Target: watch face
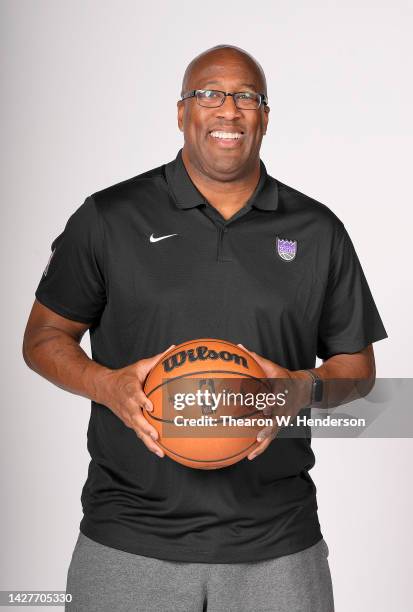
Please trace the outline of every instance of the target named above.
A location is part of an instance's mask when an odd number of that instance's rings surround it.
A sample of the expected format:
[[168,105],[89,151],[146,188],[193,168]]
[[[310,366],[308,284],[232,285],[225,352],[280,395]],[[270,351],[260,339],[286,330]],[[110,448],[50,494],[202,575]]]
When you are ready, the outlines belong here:
[[321,402],[323,397],[323,381],[320,379],[318,379],[314,381],[313,388],[313,396],[314,402]]

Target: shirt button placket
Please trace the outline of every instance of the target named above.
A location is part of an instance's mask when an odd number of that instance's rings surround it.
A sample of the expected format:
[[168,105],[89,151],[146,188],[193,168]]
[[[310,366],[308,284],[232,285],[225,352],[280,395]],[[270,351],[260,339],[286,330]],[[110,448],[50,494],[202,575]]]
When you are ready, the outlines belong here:
[[228,233],[228,226],[219,225],[218,228],[218,246],[217,261],[222,262],[227,262],[232,260],[228,255],[227,243],[226,239],[225,239]]

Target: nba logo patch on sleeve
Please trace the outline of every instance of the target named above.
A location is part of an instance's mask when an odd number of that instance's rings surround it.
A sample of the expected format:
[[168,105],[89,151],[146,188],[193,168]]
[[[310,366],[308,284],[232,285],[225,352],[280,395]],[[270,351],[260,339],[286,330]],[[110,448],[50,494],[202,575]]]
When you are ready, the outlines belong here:
[[277,253],[282,260],[287,261],[291,261],[295,259],[297,251],[297,241],[295,240],[282,239],[277,236],[276,239],[276,245]]
[[43,273],[43,276],[46,276],[49,268],[50,263],[54,254],[56,250],[56,247],[55,247],[49,257],[49,259]]

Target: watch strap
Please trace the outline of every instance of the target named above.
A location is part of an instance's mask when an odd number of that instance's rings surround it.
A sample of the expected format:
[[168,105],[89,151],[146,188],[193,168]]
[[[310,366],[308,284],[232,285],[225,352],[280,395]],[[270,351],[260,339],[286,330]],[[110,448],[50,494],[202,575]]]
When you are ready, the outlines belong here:
[[309,373],[313,381],[312,384],[311,405],[318,404],[323,401],[324,390],[324,386],[323,379],[318,376],[314,371],[310,369],[306,369],[305,371]]

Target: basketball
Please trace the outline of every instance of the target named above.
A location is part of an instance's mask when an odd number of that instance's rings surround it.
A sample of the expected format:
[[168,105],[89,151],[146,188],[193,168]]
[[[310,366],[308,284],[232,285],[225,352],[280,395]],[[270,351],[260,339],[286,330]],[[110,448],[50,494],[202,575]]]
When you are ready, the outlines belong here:
[[[185,466],[198,469],[216,469],[230,466],[247,456],[258,444],[256,437],[262,426],[262,409],[257,409],[255,403],[244,404],[241,400],[265,393],[269,387],[262,369],[249,353],[235,344],[219,339],[204,338],[185,342],[176,346],[162,356],[148,374],[143,389],[153,406],[153,411],[143,410],[144,417],[158,430],[159,437],[157,441],[168,457]],[[188,403],[177,402],[184,397]]]

